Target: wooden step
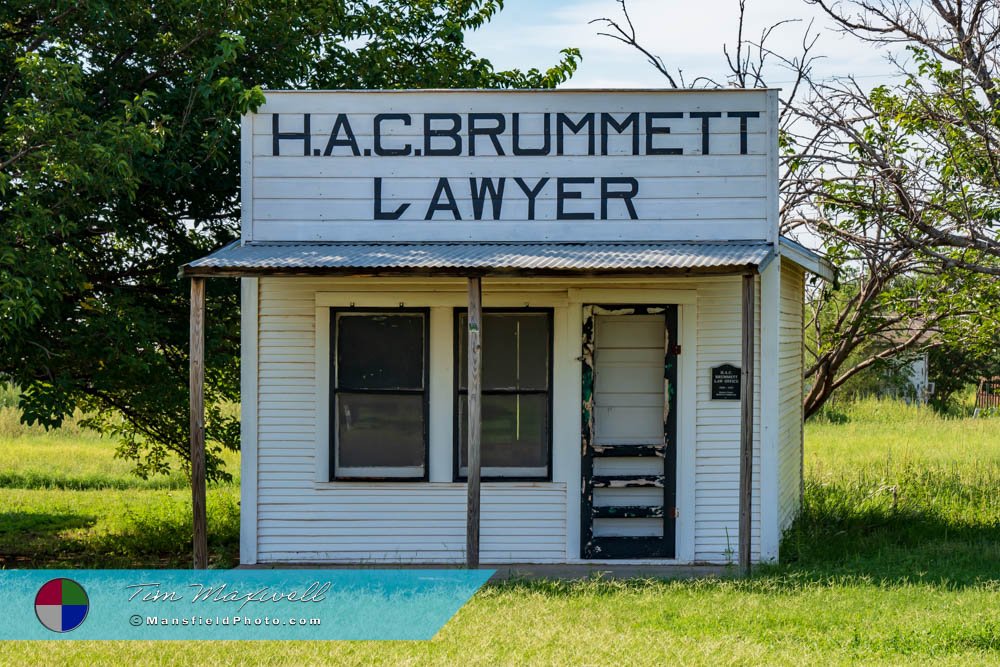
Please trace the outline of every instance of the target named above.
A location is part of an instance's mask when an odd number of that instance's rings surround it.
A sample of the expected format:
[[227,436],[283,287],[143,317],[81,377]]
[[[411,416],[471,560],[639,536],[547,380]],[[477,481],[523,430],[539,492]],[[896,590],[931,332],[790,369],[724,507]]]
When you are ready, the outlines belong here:
[[598,457],[649,457],[656,456],[661,458],[665,456],[665,445],[643,445],[621,444],[605,444],[591,446],[593,456]]
[[664,515],[664,509],[662,505],[655,506],[608,506],[592,507],[592,514],[593,518],[662,518]]
[[664,484],[664,475],[596,475],[592,477],[593,488],[621,488],[650,487],[663,488]]
[[583,548],[583,557],[597,559],[638,558],[671,558],[675,555],[672,541],[661,537],[623,537],[594,537]]

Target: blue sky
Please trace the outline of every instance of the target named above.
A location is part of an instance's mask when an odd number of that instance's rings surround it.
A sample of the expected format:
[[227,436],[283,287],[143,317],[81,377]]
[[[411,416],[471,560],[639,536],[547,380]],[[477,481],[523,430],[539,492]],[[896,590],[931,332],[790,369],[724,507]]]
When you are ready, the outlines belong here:
[[[646,63],[641,54],[623,44],[597,34],[600,28],[587,21],[604,16],[622,18],[615,0],[506,0],[504,10],[488,25],[467,37],[470,47],[502,69],[544,67],[556,62],[560,48],[574,46],[582,50],[583,62],[569,87],[659,87],[667,85],[662,76]],[[666,61],[673,71],[681,67],[687,80],[700,76],[725,77],[726,65],[722,50],[723,43],[735,41],[739,0],[631,0],[627,3],[641,43]],[[814,52],[825,57],[814,65],[814,74],[821,78],[853,74],[872,86],[890,77],[895,68],[885,61],[885,52],[831,30],[831,24],[819,11],[802,0],[747,0],[747,24],[745,31],[755,42],[763,28],[784,19],[802,19],[779,29],[767,44],[774,51],[797,56],[804,28],[812,17],[821,38]],[[779,87],[789,81],[788,73],[773,69],[769,74],[769,84]]]

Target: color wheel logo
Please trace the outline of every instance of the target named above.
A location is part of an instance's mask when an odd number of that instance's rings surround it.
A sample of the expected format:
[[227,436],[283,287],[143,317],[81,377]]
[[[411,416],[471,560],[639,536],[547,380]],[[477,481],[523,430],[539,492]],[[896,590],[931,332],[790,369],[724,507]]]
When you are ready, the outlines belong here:
[[80,584],[68,578],[57,578],[47,582],[39,589],[35,599],[35,609],[37,617],[41,624],[52,631],[62,633],[74,630],[84,622],[89,610],[89,599],[86,592]]

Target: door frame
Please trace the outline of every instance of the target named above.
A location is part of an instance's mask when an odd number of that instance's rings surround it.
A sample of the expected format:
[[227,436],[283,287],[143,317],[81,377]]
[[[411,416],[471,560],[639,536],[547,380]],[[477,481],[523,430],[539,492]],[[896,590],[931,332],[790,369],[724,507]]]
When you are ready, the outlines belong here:
[[[678,320],[679,304],[631,304],[621,305],[599,304],[583,304],[582,334],[581,417],[581,456],[580,557],[584,559],[621,559],[642,558],[675,559],[679,552],[677,524],[678,451],[677,420],[678,357],[680,353]],[[594,387],[595,315],[664,315],[664,361],[663,366],[664,390],[662,454],[664,459],[663,496],[663,534],[662,538],[640,537],[613,537],[595,538],[593,534],[593,461],[595,453],[594,442]]]

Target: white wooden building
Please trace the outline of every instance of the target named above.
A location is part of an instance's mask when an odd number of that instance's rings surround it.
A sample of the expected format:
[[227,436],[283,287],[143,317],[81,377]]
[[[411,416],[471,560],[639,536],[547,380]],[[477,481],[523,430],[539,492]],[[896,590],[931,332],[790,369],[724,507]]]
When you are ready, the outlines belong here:
[[[780,537],[799,509],[802,453],[803,294],[808,272],[830,279],[833,270],[822,258],[778,236],[776,91],[565,90],[519,91],[269,92],[265,106],[242,122],[242,240],[183,267],[193,286],[214,275],[242,278],[242,406],[241,559],[243,563],[465,563],[572,563],[608,560],[664,564],[777,560]],[[481,490],[467,449],[469,440],[479,443]],[[470,346],[481,344],[482,372],[469,371],[479,356]]]

